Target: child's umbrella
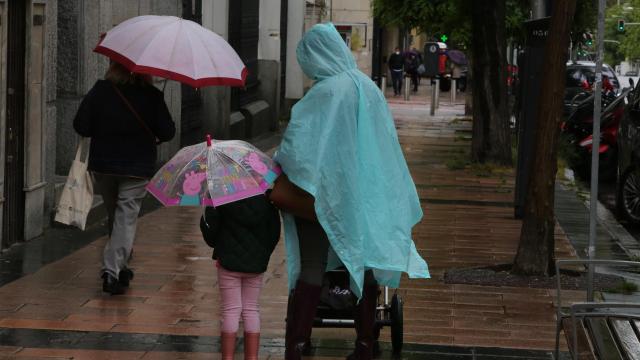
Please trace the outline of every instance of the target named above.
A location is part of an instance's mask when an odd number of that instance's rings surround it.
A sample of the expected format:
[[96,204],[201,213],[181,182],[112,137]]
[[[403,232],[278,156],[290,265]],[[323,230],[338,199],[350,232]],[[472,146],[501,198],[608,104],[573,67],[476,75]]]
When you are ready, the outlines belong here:
[[268,156],[247,142],[237,140],[225,141],[212,140],[208,134],[206,142],[183,148],[156,173],[147,186],[147,190],[159,200],[164,206],[217,206],[262,194],[269,188],[275,179],[281,172],[279,166]]

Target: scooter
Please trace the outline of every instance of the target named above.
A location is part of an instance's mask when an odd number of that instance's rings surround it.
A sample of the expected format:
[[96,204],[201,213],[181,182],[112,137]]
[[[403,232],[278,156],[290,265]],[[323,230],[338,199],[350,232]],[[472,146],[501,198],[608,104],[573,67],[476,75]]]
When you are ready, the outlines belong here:
[[[582,96],[581,100],[565,122],[561,123],[561,134],[565,146],[562,150],[569,166],[581,177],[588,179],[590,175],[591,159],[593,148],[593,117],[594,95],[577,94],[576,97]],[[625,89],[619,94],[602,94],[602,107],[600,129],[600,143],[598,151],[600,157],[599,176],[604,181],[614,180],[616,176],[617,158],[617,139],[619,124],[624,112],[625,98],[629,90]]]

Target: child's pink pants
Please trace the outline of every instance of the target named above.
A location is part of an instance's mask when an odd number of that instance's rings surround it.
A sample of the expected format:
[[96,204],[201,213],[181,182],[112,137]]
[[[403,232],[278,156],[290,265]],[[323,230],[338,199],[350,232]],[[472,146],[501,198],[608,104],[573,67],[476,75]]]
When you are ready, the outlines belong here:
[[244,331],[250,333],[260,333],[260,327],[259,298],[262,286],[263,274],[233,272],[225,269],[221,266],[218,266],[218,284],[221,296],[221,316],[222,320],[221,331],[227,333],[234,333],[238,331],[240,317],[242,316],[244,327]]

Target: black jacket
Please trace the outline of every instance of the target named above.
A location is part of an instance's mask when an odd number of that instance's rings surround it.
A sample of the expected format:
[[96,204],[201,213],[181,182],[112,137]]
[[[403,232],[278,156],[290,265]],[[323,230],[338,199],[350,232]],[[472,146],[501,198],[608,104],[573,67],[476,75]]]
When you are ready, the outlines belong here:
[[404,59],[402,55],[403,54],[398,54],[394,53],[390,55],[388,62],[389,69],[392,70],[403,70],[404,64]]
[[266,196],[260,195],[220,206],[216,208],[207,207],[200,222],[200,226],[205,242],[214,249],[213,258],[218,260],[221,266],[230,271],[246,273],[261,273],[266,271],[270,257],[280,237],[280,217],[278,211],[268,200]]
[[[87,94],[81,103],[78,111],[74,120],[74,128],[80,135],[91,138],[91,143],[88,166],[89,170],[105,174],[120,175],[148,178],[152,177],[156,169],[157,153],[155,140],[139,121],[116,92],[111,82],[107,80],[99,80]],[[118,85],[120,90],[160,142],[171,140],[175,134],[175,126],[163,97],[163,93],[151,85],[140,86],[136,85]]]

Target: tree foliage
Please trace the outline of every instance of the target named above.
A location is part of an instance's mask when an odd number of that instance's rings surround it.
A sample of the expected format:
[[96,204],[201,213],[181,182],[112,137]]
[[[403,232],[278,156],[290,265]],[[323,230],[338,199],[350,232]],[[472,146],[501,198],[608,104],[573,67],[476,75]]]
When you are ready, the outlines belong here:
[[[618,38],[620,42],[620,51],[624,57],[633,60],[640,60],[640,26],[633,25],[631,26],[626,26],[624,33],[618,33]],[[607,25],[617,27],[617,19],[623,19],[628,23],[636,23],[640,22],[640,0],[631,0],[625,2],[620,8],[616,7],[619,13],[613,15],[613,18],[609,17],[611,21],[607,21]]]
[[[410,29],[414,28],[429,35],[448,34],[454,47],[465,49],[470,46],[471,32],[471,4],[473,0],[372,0],[372,13],[385,25]],[[530,0],[506,0],[506,15],[505,22],[507,38],[507,42],[518,45],[524,45],[525,30],[524,22],[531,18]],[[597,14],[596,2],[584,0],[577,3],[571,31],[571,38],[575,45],[583,41],[583,33],[592,32],[595,27]],[[630,30],[630,38],[638,39],[637,35],[640,34],[640,27],[635,27]],[[640,0],[632,0],[625,2],[640,11]],[[629,40],[627,46],[630,48],[637,47],[640,54],[640,43]],[[634,18],[627,21],[640,21],[640,17],[634,14]]]
[[610,65],[620,64],[625,58],[625,52],[623,48],[623,42],[626,35],[618,31],[617,26],[617,20],[623,18],[623,7],[615,5],[607,9],[607,17],[605,23],[605,34],[604,38],[610,41],[604,42],[605,55],[604,62]]
[[[634,25],[626,26],[624,33],[618,30],[618,20],[623,19],[627,23],[635,23],[640,22],[640,0],[628,0],[617,6],[616,1],[608,1],[606,12],[604,43],[605,55],[604,62],[612,66],[618,64],[626,59],[633,61],[640,60],[640,27]],[[590,53],[592,56],[596,49],[595,41],[590,47],[584,38],[584,34],[591,34],[595,40],[596,31],[597,9],[594,3],[590,1],[579,1],[577,5],[575,18],[572,30],[572,39],[574,47],[585,53]]]
[[[470,46],[471,36],[471,8],[472,0],[372,0],[372,6],[373,14],[384,24],[388,26],[395,26],[409,29],[413,28],[432,36],[445,33],[449,36],[451,45],[456,48],[465,49]],[[509,42],[523,43],[524,38],[524,30],[523,23],[529,16],[528,0],[506,0],[506,18],[505,23]]]

